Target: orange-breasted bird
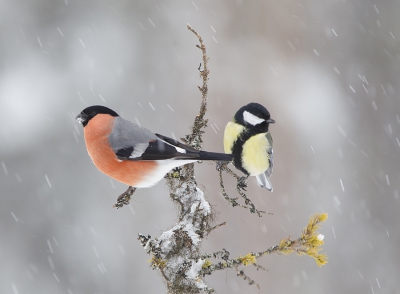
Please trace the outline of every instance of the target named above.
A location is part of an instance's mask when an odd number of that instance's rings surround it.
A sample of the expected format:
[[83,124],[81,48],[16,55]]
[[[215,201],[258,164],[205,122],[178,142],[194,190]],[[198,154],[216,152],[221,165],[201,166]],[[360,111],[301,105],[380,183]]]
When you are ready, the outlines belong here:
[[190,163],[203,160],[214,161],[232,161],[233,155],[228,154],[200,151],[190,147],[173,139],[157,134],[153,133],[147,129],[136,124],[121,117],[114,111],[104,106],[95,105],[85,108],[75,119],[84,126],[84,136],[88,153],[94,164],[100,171],[114,179],[127,185],[138,188],[142,188],[151,187],[159,181],[171,170],[176,167]]

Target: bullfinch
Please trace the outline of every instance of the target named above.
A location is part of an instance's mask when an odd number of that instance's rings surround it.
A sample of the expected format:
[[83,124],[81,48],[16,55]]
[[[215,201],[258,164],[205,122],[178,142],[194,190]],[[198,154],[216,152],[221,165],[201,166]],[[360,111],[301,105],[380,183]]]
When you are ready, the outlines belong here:
[[137,188],[144,188],[153,186],[159,181],[172,169],[179,166],[198,161],[206,160],[211,161],[232,161],[233,155],[229,154],[217,153],[202,151],[197,150],[175,140],[162,135],[153,133],[147,129],[132,122],[124,119],[111,109],[104,106],[95,105],[85,108],[75,119],[83,125],[85,141],[88,153],[94,164],[101,172],[122,183]]
[[224,133],[224,147],[225,153],[234,155],[233,165],[248,176],[255,176],[259,185],[267,189],[272,192],[273,188],[269,179],[273,170],[273,142],[272,137],[268,129],[270,123],[276,122],[270,118],[270,114],[265,107],[257,103],[249,103],[238,110],[232,120],[226,125]]

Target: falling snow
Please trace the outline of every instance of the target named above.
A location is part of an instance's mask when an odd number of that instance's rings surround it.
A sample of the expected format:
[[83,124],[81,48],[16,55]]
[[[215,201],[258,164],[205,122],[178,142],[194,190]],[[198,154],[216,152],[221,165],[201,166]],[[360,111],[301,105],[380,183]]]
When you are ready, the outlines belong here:
[[199,11],[199,9],[195,3],[193,1],[192,4],[197,11]]
[[50,188],[52,187],[52,186],[49,179],[47,175],[44,176],[47,183]]
[[[50,293],[105,293],[111,289],[118,293],[164,293],[165,289],[159,276],[150,269],[136,239],[139,232],[165,233],[164,249],[171,245],[167,232],[176,226],[176,209],[170,199],[164,181],[149,189],[138,189],[128,206],[118,210],[111,208],[115,200],[127,187],[99,172],[92,163],[85,146],[84,129],[74,119],[86,106],[99,104],[108,106],[140,125],[178,140],[189,132],[201,99],[197,86],[203,83],[197,66],[203,62],[197,40],[185,27],[188,22],[200,33],[207,47],[210,71],[207,119],[203,145],[207,151],[223,152],[224,127],[238,108],[252,101],[258,102],[267,107],[276,123],[269,126],[274,146],[273,194],[261,189],[249,178],[247,191],[255,205],[274,214],[258,218],[237,207],[229,206],[220,195],[219,179],[214,163],[194,163],[196,181],[211,205],[202,209],[217,212],[216,224],[227,222],[209,235],[204,251],[227,249],[235,256],[277,245],[281,237],[296,236],[302,222],[315,212],[328,211],[330,220],[320,230],[330,263],[321,270],[307,259],[290,256],[272,256],[256,262],[269,271],[257,271],[248,267],[243,270],[261,287],[250,286],[235,275],[234,270],[212,277],[209,284],[221,293],[265,293],[273,285],[276,293],[338,293],[395,293],[400,289],[398,247],[400,240],[398,232],[400,196],[399,172],[400,160],[400,74],[396,1],[320,1],[309,5],[295,3],[288,8],[279,0],[270,5],[241,1],[107,1],[103,3],[63,0],[44,7],[42,1],[30,1],[28,9],[22,9],[18,1],[4,1],[3,10],[10,14],[2,18],[2,73],[0,77],[0,169],[2,241],[0,247],[2,281],[0,293],[42,293],[44,288]],[[195,280],[203,261],[195,259],[184,272]],[[235,197],[234,179],[224,175],[228,195]],[[196,242],[200,242],[188,221],[181,228]],[[285,275],[276,270],[283,265],[288,269]],[[335,284],[322,282],[327,280],[342,281]],[[126,275],[127,270],[142,274]],[[372,266],[365,266],[365,255]]]
[[153,27],[157,27],[156,26],[153,21],[149,18],[148,19],[148,20]]
[[79,38],[79,42],[80,42],[83,48],[87,48],[86,47],[83,41],[81,41],[83,40]]

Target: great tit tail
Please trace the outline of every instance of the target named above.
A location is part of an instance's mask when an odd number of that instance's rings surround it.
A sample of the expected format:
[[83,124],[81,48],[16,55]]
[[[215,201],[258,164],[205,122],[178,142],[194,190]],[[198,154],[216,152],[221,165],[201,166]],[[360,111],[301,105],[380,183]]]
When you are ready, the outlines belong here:
[[262,173],[262,174],[256,176],[257,181],[260,187],[266,188],[268,190],[272,192],[273,190],[272,184],[271,183],[269,179],[265,174],[266,173]]

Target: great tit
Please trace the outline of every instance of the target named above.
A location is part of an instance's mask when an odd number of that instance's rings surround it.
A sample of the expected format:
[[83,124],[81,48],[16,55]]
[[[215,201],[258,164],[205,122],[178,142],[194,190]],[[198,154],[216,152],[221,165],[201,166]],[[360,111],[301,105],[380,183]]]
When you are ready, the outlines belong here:
[[224,149],[226,154],[233,154],[233,165],[248,176],[255,176],[259,185],[267,189],[272,192],[273,188],[269,179],[273,170],[273,142],[272,137],[268,129],[270,123],[276,122],[270,118],[270,114],[265,107],[257,103],[249,103],[238,110],[232,120],[226,125],[224,133]]

